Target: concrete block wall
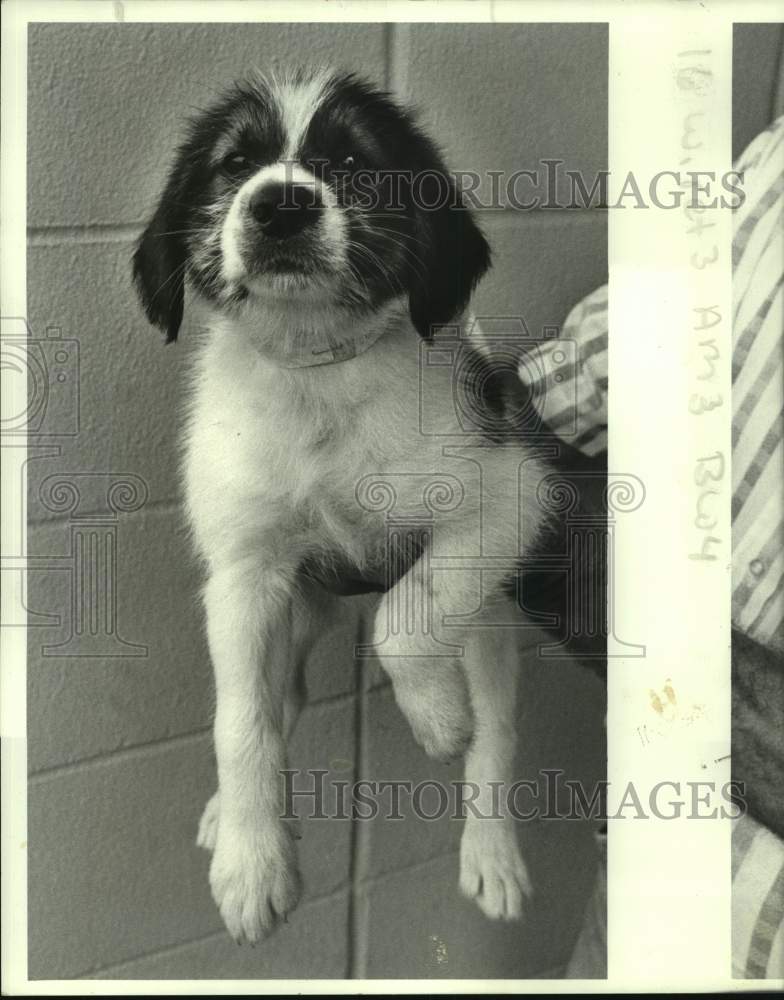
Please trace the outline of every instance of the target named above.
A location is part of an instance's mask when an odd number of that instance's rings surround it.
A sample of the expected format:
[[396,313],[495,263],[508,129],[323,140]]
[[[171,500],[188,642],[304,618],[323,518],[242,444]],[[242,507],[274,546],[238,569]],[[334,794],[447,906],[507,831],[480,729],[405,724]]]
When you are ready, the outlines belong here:
[[[186,327],[177,346],[166,348],[141,315],[128,280],[132,244],[161,190],[182,114],[245,70],[324,61],[366,74],[416,102],[455,169],[530,170],[548,156],[591,174],[606,166],[607,36],[606,26],[270,25],[39,25],[29,30],[29,323],[39,339],[52,327],[79,343],[79,433],[30,439],[28,552],[46,567],[30,573],[28,599],[31,616],[29,663],[29,960],[31,977],[491,977],[556,975],[568,959],[594,873],[591,833],[582,823],[534,822],[521,831],[537,895],[523,925],[490,924],[457,891],[458,822],[303,822],[302,858],[307,897],[288,924],[259,949],[238,949],[224,932],[208,892],[208,858],[194,846],[197,821],[215,781],[210,732],[213,694],[198,602],[199,580],[183,526],[177,473],[178,421],[191,338]],[[436,766],[418,750],[378,672],[354,663],[351,649],[362,634],[373,601],[354,598],[309,663],[310,702],[293,742],[292,766],[322,768],[343,779],[458,778],[460,765]],[[479,314],[523,315],[532,330],[561,322],[579,298],[606,280],[606,215],[593,211],[483,212],[496,263],[476,297]],[[592,677],[565,663],[543,669],[526,656],[519,768],[521,778],[553,765],[590,784],[604,773],[601,727],[604,694]],[[129,646],[99,647],[100,617],[86,620],[76,655],[58,655],[74,629],[75,545],[97,553],[109,534],[116,560],[117,636]],[[138,476],[147,494],[114,513],[107,504],[107,483]],[[79,502],[61,492],[43,503],[47,477],[62,472],[79,487]],[[80,570],[99,572],[86,555]]]

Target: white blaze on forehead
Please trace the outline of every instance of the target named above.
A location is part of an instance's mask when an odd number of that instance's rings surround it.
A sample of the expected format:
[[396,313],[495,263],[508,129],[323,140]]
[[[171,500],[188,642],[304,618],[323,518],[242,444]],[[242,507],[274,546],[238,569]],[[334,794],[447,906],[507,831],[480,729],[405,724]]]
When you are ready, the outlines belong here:
[[301,185],[312,189],[322,204],[327,208],[337,206],[338,200],[334,190],[315,175],[312,170],[290,160],[283,160],[263,167],[250,177],[239,190],[230,211],[244,211],[249,200],[257,189],[271,183]]
[[333,73],[325,68],[304,79],[271,80],[271,93],[277,105],[285,136],[285,143],[282,159],[295,159],[314,114],[329,93],[333,80]]

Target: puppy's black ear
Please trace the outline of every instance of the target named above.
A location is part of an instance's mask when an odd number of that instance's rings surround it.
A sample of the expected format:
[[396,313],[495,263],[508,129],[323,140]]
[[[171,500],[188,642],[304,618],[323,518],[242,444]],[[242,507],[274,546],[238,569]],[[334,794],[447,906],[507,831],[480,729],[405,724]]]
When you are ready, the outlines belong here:
[[[490,248],[483,235],[450,179],[449,184],[449,198],[445,202],[445,191],[443,186],[440,195],[436,189],[428,190],[426,186],[420,189],[421,205],[442,204],[433,210],[419,209],[423,248],[420,255],[423,267],[411,277],[409,299],[410,313],[413,324],[422,337],[429,338],[435,326],[448,323],[460,314],[468,303],[474,287],[490,266],[491,256]],[[446,173],[439,180],[446,182]]]
[[133,259],[133,273],[135,285],[148,319],[165,333],[167,342],[175,341],[182,321],[184,305],[184,288],[187,253],[183,232],[187,224],[183,207],[179,200],[183,194],[170,182],[153,217],[139,240]]

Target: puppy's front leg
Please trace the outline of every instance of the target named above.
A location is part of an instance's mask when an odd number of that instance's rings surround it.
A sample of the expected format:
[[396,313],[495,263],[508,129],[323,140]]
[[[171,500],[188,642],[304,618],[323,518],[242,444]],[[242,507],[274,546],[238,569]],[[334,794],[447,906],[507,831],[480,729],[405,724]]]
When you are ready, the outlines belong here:
[[419,559],[401,579],[384,595],[377,611],[374,626],[374,642],[383,668],[392,681],[397,703],[408,720],[415,738],[431,757],[449,761],[464,752],[471,739],[473,722],[468,690],[461,663],[462,655],[458,634],[445,635],[456,651],[450,655],[447,644],[440,647],[435,634],[441,632],[440,624],[450,603],[445,575],[430,574],[427,559]]
[[292,837],[284,821],[280,770],[286,766],[283,733],[283,707],[290,663],[291,578],[283,571],[264,571],[252,562],[217,569],[205,589],[208,639],[215,675],[217,701],[214,733],[219,782],[218,821],[210,878],[213,895],[229,931],[236,940],[256,941],[297,905],[301,889]]
[[[298,579],[296,591],[297,596],[291,607],[291,620],[288,632],[292,646],[292,656],[289,676],[285,685],[283,708],[283,742],[288,743],[306,700],[305,668],[307,658],[316,640],[325,634],[338,617],[337,598],[331,596],[320,587],[306,580]],[[197,845],[212,852],[215,848],[220,812],[220,794],[216,791],[207,804],[200,820],[197,838]]]
[[467,790],[464,807],[467,813],[460,849],[460,887],[464,894],[475,899],[483,913],[493,919],[519,919],[522,915],[523,897],[531,894],[531,882],[519,849],[514,819],[510,814],[506,797],[514,779],[513,770],[517,728],[516,694],[520,655],[514,629],[488,628],[476,629],[464,661],[475,717],[474,738],[466,759],[465,775]]

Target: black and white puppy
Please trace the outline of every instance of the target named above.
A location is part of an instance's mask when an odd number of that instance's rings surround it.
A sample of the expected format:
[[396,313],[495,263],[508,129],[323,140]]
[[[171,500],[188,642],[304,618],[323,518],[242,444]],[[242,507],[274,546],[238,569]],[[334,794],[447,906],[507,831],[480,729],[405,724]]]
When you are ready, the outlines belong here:
[[[510,782],[515,738],[516,630],[494,626],[507,597],[508,559],[484,560],[481,577],[487,626],[476,628],[476,576],[470,560],[493,553],[522,554],[537,533],[541,516],[534,494],[544,471],[520,439],[497,444],[490,435],[462,454],[455,425],[455,369],[434,364],[422,384],[421,346],[439,325],[462,322],[474,285],[490,265],[489,247],[457,192],[436,147],[393,99],[353,76],[319,72],[239,84],[192,122],[154,216],[141,238],[134,259],[135,282],[149,319],[175,341],[182,322],[186,284],[207,316],[192,389],[185,464],[187,506],[196,544],[208,568],[204,599],[217,696],[215,739],[219,786],[202,819],[198,842],[213,851],[210,878],[214,897],[231,935],[255,942],[296,906],[300,892],[295,846],[285,821],[280,772],[286,765],[285,741],[299,711],[297,668],[312,641],[341,611],[329,580],[384,581],[373,642],[415,736],[429,754],[446,759],[466,751],[466,779],[480,789],[476,812],[490,812],[491,783]],[[461,887],[491,917],[517,919],[530,886],[511,818],[482,820],[469,809],[461,844]],[[371,489],[375,480],[384,483],[399,515],[422,513],[423,495],[435,512],[433,551],[453,561],[436,571],[415,545],[389,568],[388,507]],[[423,612],[417,628],[396,627],[404,607]],[[437,492],[446,488],[454,502],[439,506]],[[428,425],[421,424],[424,390]]]

